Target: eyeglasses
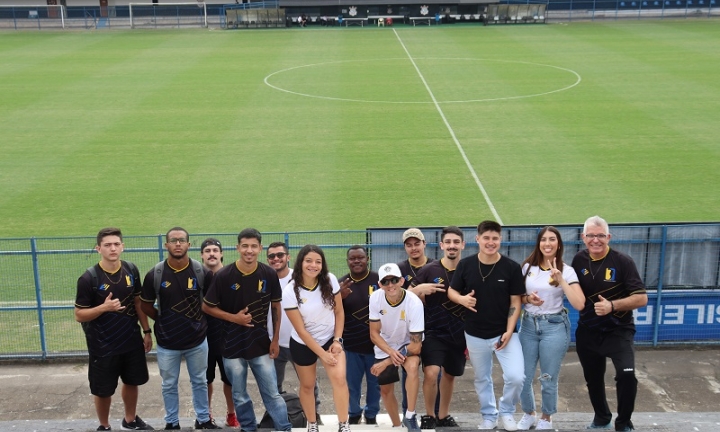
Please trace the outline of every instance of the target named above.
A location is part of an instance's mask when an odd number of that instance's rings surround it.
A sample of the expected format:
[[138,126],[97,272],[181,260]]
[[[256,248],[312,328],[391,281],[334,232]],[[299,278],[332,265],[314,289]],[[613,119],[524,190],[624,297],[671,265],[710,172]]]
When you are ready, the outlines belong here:
[[584,237],[591,240],[598,238],[596,239],[600,240],[604,240],[608,238],[608,235],[604,234],[584,234]]
[[279,252],[277,253],[269,253],[267,256],[267,258],[271,260],[276,258],[281,259],[283,258],[288,254],[284,252]]
[[187,239],[183,238],[170,238],[168,241],[168,243],[173,244],[185,244],[189,241]]
[[380,281],[379,280],[380,285],[385,286],[391,284],[396,284],[402,279],[398,277],[393,277],[391,278],[386,278]]

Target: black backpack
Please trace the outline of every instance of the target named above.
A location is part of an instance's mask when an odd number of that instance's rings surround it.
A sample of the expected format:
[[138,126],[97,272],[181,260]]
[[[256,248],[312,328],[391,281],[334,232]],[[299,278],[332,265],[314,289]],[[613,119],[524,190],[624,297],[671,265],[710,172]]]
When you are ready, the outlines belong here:
[[[288,419],[293,428],[303,428],[307,427],[307,421],[300,402],[299,396],[293,393],[285,392],[280,394],[285,401],[287,407]],[[269,413],[266,411],[263,416],[262,419],[258,425],[258,428],[269,429],[275,429],[274,423]]]

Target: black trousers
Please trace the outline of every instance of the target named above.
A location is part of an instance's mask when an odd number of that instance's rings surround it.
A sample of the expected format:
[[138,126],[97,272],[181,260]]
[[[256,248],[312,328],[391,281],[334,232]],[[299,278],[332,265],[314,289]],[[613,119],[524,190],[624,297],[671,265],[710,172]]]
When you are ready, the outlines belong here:
[[590,399],[595,414],[593,422],[597,425],[606,425],[610,423],[612,415],[607,403],[604,378],[606,369],[606,359],[611,358],[616,371],[615,377],[618,405],[618,415],[615,422],[615,430],[623,430],[626,426],[633,427],[631,417],[634,410],[637,388],[637,380],[635,375],[634,352],[634,329],[624,329],[620,328],[609,332],[602,332],[587,328],[581,324],[576,331],[576,349],[583,371]]

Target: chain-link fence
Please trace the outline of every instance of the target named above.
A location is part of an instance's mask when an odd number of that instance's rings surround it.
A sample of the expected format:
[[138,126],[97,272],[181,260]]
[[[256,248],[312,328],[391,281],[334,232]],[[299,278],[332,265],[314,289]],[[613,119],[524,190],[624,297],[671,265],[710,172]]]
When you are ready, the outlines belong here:
[[[635,312],[639,343],[658,344],[707,343],[720,345],[720,223],[707,224],[611,226],[612,246],[632,256],[650,292],[649,305]],[[97,263],[99,258],[94,249],[96,237],[66,237],[62,238],[28,238],[0,239],[0,323],[4,331],[0,332],[0,358],[20,357],[41,358],[87,355],[82,327],[74,320],[73,312],[77,278],[89,267]],[[403,228],[379,228],[356,231],[263,233],[263,245],[282,240],[288,245],[292,256],[307,243],[320,245],[325,252],[330,270],[338,276],[348,273],[345,256],[348,247],[356,244],[367,245],[373,270],[387,262],[398,262],[406,258],[401,239]],[[125,236],[123,260],[135,262],[143,275],[156,263],[165,258],[164,234],[152,236]],[[504,227],[502,253],[521,263],[532,250],[539,227]],[[237,243],[237,234],[191,234],[191,257],[199,259],[199,246],[206,237],[216,237],[224,244],[224,258],[226,263],[234,261],[238,256],[233,246]],[[582,226],[559,226],[565,245],[565,261],[570,262],[574,254],[583,247],[580,235]],[[440,258],[440,228],[423,228],[427,242],[426,254],[432,258]],[[467,242],[464,257],[476,252],[475,227],[463,228]]]

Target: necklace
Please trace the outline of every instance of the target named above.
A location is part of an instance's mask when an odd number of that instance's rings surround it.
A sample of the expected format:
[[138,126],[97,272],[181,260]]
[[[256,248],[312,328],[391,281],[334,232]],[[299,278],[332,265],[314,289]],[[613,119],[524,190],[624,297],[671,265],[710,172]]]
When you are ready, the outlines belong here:
[[483,275],[481,266],[483,265],[483,264],[478,257],[478,264],[479,262],[478,269],[483,282],[484,283],[487,277],[489,277],[496,265],[499,260],[495,262],[490,270],[487,275]]
[[117,285],[122,280],[122,276],[123,270],[121,265],[119,271],[115,272],[119,275],[118,276],[117,280],[113,280],[110,276],[116,273],[111,273],[107,271],[104,269],[102,269],[105,274],[107,278],[113,285]]
[[593,280],[595,279],[595,277],[599,272],[602,267],[604,262],[607,257],[608,254],[606,254],[602,261],[601,261],[599,266],[595,272],[593,274],[592,267],[592,261],[589,255],[588,256],[588,261],[590,273]]
[[413,266],[413,265],[408,258],[408,262],[411,272],[412,272],[414,277],[417,277],[417,275],[414,269],[417,268],[419,269],[423,267],[428,261],[428,259],[425,255],[425,260],[423,264],[417,267]]

